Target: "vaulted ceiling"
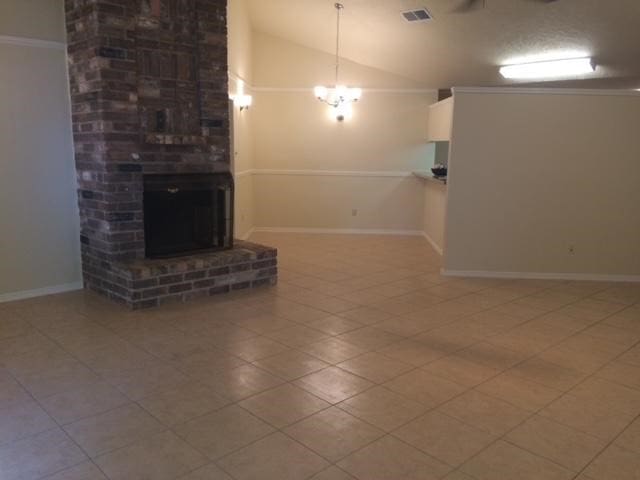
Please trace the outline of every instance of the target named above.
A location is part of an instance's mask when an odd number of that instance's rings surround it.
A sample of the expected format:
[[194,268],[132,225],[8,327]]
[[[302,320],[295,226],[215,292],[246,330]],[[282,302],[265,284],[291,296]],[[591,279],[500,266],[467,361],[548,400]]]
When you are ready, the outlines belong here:
[[[559,0],[549,3],[526,0],[485,0],[485,6],[461,13],[455,11],[465,0],[341,0],[345,7],[342,19],[341,56],[358,63],[380,69],[418,81],[426,87],[475,86],[503,85],[517,83],[502,78],[497,71],[499,66],[523,59],[584,54],[593,56],[598,66],[596,73],[581,81],[547,82],[546,85],[624,88],[640,88],[640,0]],[[335,0],[247,0],[252,24],[255,29],[313,49],[333,54],[335,46]],[[426,7],[434,18],[426,23],[408,23],[401,17],[400,11]]]

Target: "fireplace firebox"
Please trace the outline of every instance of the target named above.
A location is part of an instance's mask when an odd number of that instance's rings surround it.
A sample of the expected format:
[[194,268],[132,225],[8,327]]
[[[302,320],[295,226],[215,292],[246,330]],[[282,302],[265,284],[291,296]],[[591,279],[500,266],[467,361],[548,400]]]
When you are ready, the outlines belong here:
[[145,254],[147,258],[162,258],[193,254],[198,252],[228,249],[233,247],[233,179],[230,173],[197,174],[144,175],[144,214]]

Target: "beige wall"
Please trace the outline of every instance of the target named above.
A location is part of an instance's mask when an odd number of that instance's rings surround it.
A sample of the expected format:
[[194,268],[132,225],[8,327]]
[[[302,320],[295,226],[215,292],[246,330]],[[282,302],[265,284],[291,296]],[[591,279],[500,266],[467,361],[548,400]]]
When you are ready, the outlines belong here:
[[438,253],[442,254],[445,244],[445,226],[447,193],[447,186],[437,181],[425,180],[424,191],[424,203],[423,230],[425,234]]
[[[426,154],[426,107],[435,100],[435,93],[413,90],[416,86],[411,81],[352,63],[345,63],[344,83],[377,90],[365,90],[361,101],[355,105],[353,119],[338,124],[330,115],[330,109],[313,97],[312,88],[319,81],[331,85],[332,56],[285,42],[254,31],[254,106],[250,112],[253,124],[253,169],[258,171],[254,177],[255,227],[422,231],[423,202],[421,181],[416,178],[397,176],[402,172],[417,170]],[[352,172],[348,175],[335,175],[342,172]]]
[[[253,182],[251,176],[242,174],[252,169],[253,161],[253,140],[251,116],[251,111],[240,112],[238,108],[233,107],[233,168],[235,175],[235,236],[239,238],[247,237],[254,225],[253,192]],[[252,78],[252,33],[245,0],[228,0],[228,57],[230,78],[229,85],[229,95],[243,94],[252,94],[251,86]]]
[[525,93],[465,93],[457,91],[455,100],[448,194],[447,243],[444,268],[449,271],[509,272],[555,274],[613,275],[640,275],[640,136],[637,131],[640,120],[640,95],[537,94]]
[[[71,132],[69,98],[66,74],[66,60],[63,48],[41,48],[29,46],[10,45],[0,40],[0,185],[0,301],[35,293],[79,286],[80,279],[79,228]],[[0,35],[13,35],[60,40],[60,33],[63,28],[62,1],[46,1],[2,0],[0,8]]]
[[66,37],[64,22],[64,0],[0,0],[0,35],[31,38],[50,41],[64,42]]

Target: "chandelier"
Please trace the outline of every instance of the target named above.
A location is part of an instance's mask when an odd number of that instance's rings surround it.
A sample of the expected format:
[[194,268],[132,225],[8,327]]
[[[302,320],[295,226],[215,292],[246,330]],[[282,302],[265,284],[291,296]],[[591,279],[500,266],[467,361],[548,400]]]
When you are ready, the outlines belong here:
[[333,113],[337,121],[343,121],[351,116],[352,112],[352,104],[360,99],[363,91],[359,88],[352,88],[339,84],[339,78],[340,58],[339,54],[340,38],[340,23],[341,13],[344,7],[341,3],[335,3],[335,7],[337,12],[336,44],[335,84],[333,87],[315,86],[314,93],[319,100],[333,108]]

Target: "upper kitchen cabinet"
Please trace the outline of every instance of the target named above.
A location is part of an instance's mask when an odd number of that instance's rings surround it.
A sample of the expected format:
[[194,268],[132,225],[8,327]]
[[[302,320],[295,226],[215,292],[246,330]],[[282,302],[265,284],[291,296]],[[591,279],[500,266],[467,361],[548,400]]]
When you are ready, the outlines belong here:
[[431,105],[428,110],[428,116],[427,137],[428,141],[450,141],[453,113],[453,97],[451,97]]

